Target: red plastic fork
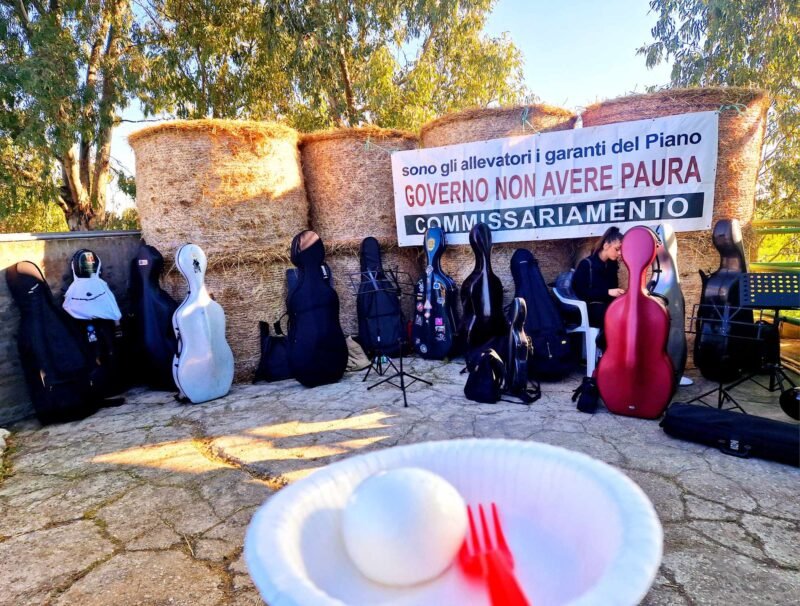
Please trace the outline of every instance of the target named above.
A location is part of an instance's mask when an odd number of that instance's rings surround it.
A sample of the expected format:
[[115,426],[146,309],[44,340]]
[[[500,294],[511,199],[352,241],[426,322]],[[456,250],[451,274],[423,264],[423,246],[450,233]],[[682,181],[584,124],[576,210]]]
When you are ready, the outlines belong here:
[[459,552],[459,563],[467,575],[484,577],[487,582],[492,606],[531,606],[513,573],[514,561],[503,532],[496,504],[491,504],[493,522],[494,540],[487,521],[483,506],[478,506],[481,529],[479,534],[471,506],[467,506],[469,525],[469,532]]

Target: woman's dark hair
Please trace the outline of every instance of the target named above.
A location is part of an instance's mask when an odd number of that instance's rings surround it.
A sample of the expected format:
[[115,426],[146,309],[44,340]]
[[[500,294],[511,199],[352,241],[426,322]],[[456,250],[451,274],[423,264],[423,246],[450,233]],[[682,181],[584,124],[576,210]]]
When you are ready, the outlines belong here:
[[595,253],[599,253],[603,248],[606,243],[612,243],[617,241],[621,241],[623,237],[622,233],[619,228],[615,226],[610,226],[606,231],[598,243],[594,248],[592,252]]

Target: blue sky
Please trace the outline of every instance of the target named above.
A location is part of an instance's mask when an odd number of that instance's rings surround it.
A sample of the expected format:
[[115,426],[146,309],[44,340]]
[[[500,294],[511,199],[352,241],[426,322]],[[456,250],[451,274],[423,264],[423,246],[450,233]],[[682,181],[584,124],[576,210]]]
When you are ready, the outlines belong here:
[[649,14],[648,0],[498,0],[485,30],[492,36],[506,31],[525,57],[525,76],[528,87],[546,103],[573,109],[587,106],[594,102],[634,92],[643,92],[646,86],[666,84],[669,80],[670,67],[664,63],[651,70],[646,69],[644,57],[636,55],[636,49],[652,40],[650,32],[656,20],[656,14]]
[[[655,14],[649,14],[648,0],[499,0],[487,22],[486,33],[494,37],[506,31],[523,54],[526,84],[543,102],[571,109],[579,109],[597,101],[636,92],[644,92],[645,86],[666,84],[669,80],[669,65],[663,64],[650,71],[645,66],[644,57],[636,55],[636,49],[652,40],[650,30],[656,22]],[[135,168],[133,153],[126,141],[127,135],[145,125],[124,123],[114,131],[112,142],[112,162],[132,174]],[[112,205],[124,206],[129,202],[111,186]],[[123,117],[131,119],[142,118],[136,110],[129,110]]]

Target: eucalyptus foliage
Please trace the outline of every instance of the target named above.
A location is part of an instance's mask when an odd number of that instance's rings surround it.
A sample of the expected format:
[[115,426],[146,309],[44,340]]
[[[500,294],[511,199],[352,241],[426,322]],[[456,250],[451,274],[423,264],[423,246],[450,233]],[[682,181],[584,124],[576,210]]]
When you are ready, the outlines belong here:
[[7,185],[1,192],[6,209],[34,202],[46,205],[52,202],[60,206],[70,229],[88,229],[105,220],[106,189],[110,178],[110,156],[111,134],[120,110],[127,103],[127,93],[135,84],[139,55],[129,40],[133,14],[128,0],[0,0],[0,172],[0,180]]
[[659,17],[652,31],[655,42],[638,49],[650,66],[666,61],[672,61],[672,84],[678,86],[729,85],[759,87],[768,91],[772,100],[768,118],[763,161],[760,173],[757,212],[760,218],[797,218],[800,214],[800,2],[796,0],[651,0],[650,7]]
[[[126,105],[137,98],[146,115],[166,114],[181,118],[244,118],[281,120],[304,130],[371,123],[386,127],[415,128],[432,117],[460,108],[520,102],[524,95],[520,54],[507,37],[490,38],[481,33],[494,0],[307,0],[0,0],[0,204],[0,229],[11,224],[11,216],[51,204],[60,206],[70,229],[88,229],[110,224],[105,212],[107,184],[114,174],[110,162],[111,133]],[[134,185],[124,174],[118,181],[119,189],[133,194]]]
[[494,3],[490,0],[417,0],[409,3],[392,0],[281,0],[267,3],[243,0],[146,0],[139,40],[146,46],[149,63],[143,98],[150,112],[169,111],[184,117],[242,117],[283,120],[303,130],[372,123],[385,127],[415,128],[432,117],[460,108],[519,102],[524,96],[521,55],[507,37],[489,38],[482,33],[486,18]]

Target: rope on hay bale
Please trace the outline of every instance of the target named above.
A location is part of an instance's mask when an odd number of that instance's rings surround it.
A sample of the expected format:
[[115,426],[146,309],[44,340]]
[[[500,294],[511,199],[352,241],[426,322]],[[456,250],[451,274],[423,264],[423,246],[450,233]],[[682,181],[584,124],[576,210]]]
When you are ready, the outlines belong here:
[[303,136],[300,145],[303,170],[310,208],[311,226],[327,244],[372,236],[378,238],[396,237],[396,227],[391,159],[391,152],[417,148],[417,137],[412,133],[375,127],[361,127],[314,132]]
[[210,258],[218,254],[236,254],[260,251],[267,244],[289,240],[295,234],[308,226],[308,206],[300,165],[297,131],[281,124],[227,120],[193,120],[169,122],[145,128],[131,135],[129,141],[136,154],[137,206],[145,239],[164,253],[173,253],[183,243],[192,242],[202,247]]
[[577,119],[576,114],[563,108],[541,104],[495,108],[474,108],[446,115],[425,124],[420,131],[420,142],[423,147],[433,147],[521,135],[529,135],[539,132],[543,132],[572,129]]
[[766,92],[758,89],[738,87],[695,88],[669,89],[650,94],[632,95],[598,103],[586,108],[582,115],[584,127],[703,111],[718,111],[720,115],[717,171],[715,184],[714,221],[721,218],[737,218],[744,225],[752,221],[757,177],[766,122],[766,114],[770,101]]

